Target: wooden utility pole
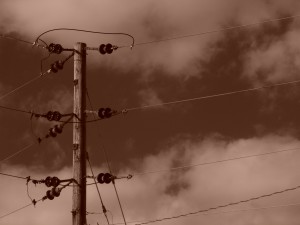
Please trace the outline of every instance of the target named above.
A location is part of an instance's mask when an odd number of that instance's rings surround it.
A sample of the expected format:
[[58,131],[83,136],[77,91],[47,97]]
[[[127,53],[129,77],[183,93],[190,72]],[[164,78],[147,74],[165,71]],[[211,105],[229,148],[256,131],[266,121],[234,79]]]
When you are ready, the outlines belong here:
[[75,181],[73,188],[73,198],[72,215],[73,225],[86,225],[86,127],[85,123],[86,97],[86,43],[76,43],[74,49],[75,49],[74,62],[74,105],[73,112],[78,116],[74,117],[74,122],[80,122],[73,124],[73,177]]

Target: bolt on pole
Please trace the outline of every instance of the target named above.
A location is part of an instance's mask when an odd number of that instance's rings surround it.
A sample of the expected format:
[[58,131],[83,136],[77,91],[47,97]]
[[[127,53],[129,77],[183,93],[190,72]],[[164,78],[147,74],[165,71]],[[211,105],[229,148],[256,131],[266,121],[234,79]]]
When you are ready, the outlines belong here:
[[75,122],[73,125],[73,177],[75,181],[73,188],[73,196],[72,217],[73,225],[86,225],[86,126],[85,122],[86,96],[86,43],[76,43],[74,47],[75,51],[74,58],[74,105],[73,112],[78,118],[74,117],[73,121]]

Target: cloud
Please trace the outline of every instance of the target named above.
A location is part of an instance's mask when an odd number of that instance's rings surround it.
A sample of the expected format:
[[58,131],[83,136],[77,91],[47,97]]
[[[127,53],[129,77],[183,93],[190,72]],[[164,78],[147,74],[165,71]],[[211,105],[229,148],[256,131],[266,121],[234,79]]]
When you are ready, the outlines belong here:
[[[185,139],[170,143],[159,153],[138,160],[119,171],[119,175],[135,174],[131,180],[122,179],[116,181],[119,194],[127,221],[146,220],[171,216],[195,211],[250,198],[298,185],[299,175],[295,172],[300,169],[297,158],[298,152],[294,151],[209,165],[171,172],[166,172],[138,175],[139,172],[154,171],[189,164],[215,161],[240,156],[257,154],[291,148],[300,146],[300,141],[292,137],[275,135],[268,135],[263,137],[228,141],[220,136],[214,136],[198,139]],[[290,224],[295,224],[298,213],[291,208],[287,210],[282,207],[278,213],[276,209],[203,216],[199,215],[173,220],[165,221],[164,224],[175,224],[180,223],[199,224],[199,221],[206,223],[216,223],[221,221],[225,224],[248,224],[255,221],[265,224],[281,224],[282,220]],[[57,223],[70,222],[71,218],[71,189],[65,189],[59,198],[53,200],[40,203],[34,208],[32,207],[21,211],[14,215],[2,219],[3,223],[33,225],[45,222]],[[0,212],[3,214],[29,202],[26,192],[25,181],[1,176]],[[295,199],[298,191],[291,192],[235,206],[222,209],[222,211],[298,203]],[[64,168],[59,171],[54,171],[49,174],[36,170],[6,165],[2,166],[1,171],[22,176],[32,175],[32,177],[43,178],[49,175],[67,178],[71,176],[72,168]],[[123,222],[112,185],[99,185],[105,206],[113,214],[114,222]],[[98,194],[93,186],[88,186],[87,208],[88,212],[101,212]],[[35,198],[42,197],[46,190],[43,185],[30,185],[30,194]],[[104,215],[88,215],[88,224],[105,223]],[[104,166],[94,168],[95,174],[107,171]]]
[[297,43],[298,38],[299,40],[300,33],[298,25],[294,25],[292,29],[280,37],[274,37],[265,41],[262,41],[262,43],[257,42],[257,47],[252,48],[246,53],[245,60],[245,71],[244,75],[257,82],[266,82],[273,83],[292,80],[297,78],[299,72],[300,66],[300,62],[299,53],[300,49]]
[[[2,1],[0,22],[5,32],[17,32],[33,40],[39,34],[49,29],[65,27],[112,32],[128,32],[136,38],[136,43],[140,43],[218,29],[232,21],[239,24],[256,22],[265,19],[273,18],[282,13],[292,13],[295,5],[299,5],[296,0],[283,5],[280,1],[270,4],[266,1],[258,0],[249,2],[232,0],[226,2],[218,0],[208,1],[187,0],[184,4],[178,0],[167,0],[155,2],[149,0],[140,2],[134,1],[117,1],[113,2],[93,0],[88,3],[83,3],[79,1],[54,1],[50,2],[44,1],[31,0],[26,2],[20,1]],[[116,55],[100,60],[105,64],[127,70],[140,68],[143,74],[153,74],[157,68],[161,68],[166,75],[187,77],[194,76],[201,76],[201,62],[209,60],[218,41],[225,37],[221,32],[211,35],[146,45],[136,46],[132,52],[121,48]],[[130,38],[123,36],[115,36],[95,35],[62,31],[47,34],[44,39],[60,43],[71,48],[76,41],[83,41],[92,46],[97,46],[101,43],[112,42],[120,46],[132,44]],[[94,56],[91,60],[98,63],[101,56]]]
[[147,89],[139,91],[139,95],[141,99],[142,102],[141,105],[152,105],[161,104],[162,102],[163,101],[159,98],[157,93],[152,89]]

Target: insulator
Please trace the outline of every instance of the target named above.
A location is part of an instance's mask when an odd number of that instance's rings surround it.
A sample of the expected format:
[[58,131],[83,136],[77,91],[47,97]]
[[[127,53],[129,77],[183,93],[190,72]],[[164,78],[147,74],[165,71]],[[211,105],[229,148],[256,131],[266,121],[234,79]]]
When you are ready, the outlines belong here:
[[98,111],[98,116],[102,119],[106,118],[105,117],[105,109],[104,108],[100,108]]
[[45,180],[45,184],[47,187],[51,187],[51,183],[52,179],[49,175],[48,178],[47,176]]
[[48,46],[48,51],[51,53],[55,51],[55,45],[56,44],[52,43]]
[[104,173],[100,173],[99,175],[98,173],[97,180],[100,184],[101,184],[105,183],[104,182],[103,178],[105,174]]
[[55,48],[54,51],[56,54],[61,54],[62,50],[63,52],[63,48],[60,44],[56,44],[54,48]]
[[61,119],[62,115],[57,111],[56,111],[54,112],[53,113],[53,120],[58,121]]
[[52,72],[55,73],[59,72],[58,71],[58,69],[55,64],[51,64],[51,68],[50,66]]
[[52,189],[47,191],[46,194],[46,195],[49,200],[53,200],[55,197],[59,197],[60,195],[61,189],[56,187],[52,188]]
[[106,118],[110,118],[112,116],[112,112],[111,108],[100,108],[98,111],[98,116],[102,119]]
[[62,70],[63,68],[63,63],[60,59],[59,61],[54,62],[54,64],[52,64],[54,69],[58,71],[58,70]]
[[60,134],[60,132],[61,134],[63,129],[61,125],[55,125],[54,128],[55,132]]
[[56,187],[55,187],[51,189],[51,193],[56,197],[59,197],[60,195],[61,189]]
[[104,114],[106,118],[110,118],[112,116],[112,112],[111,108],[106,108]]
[[105,44],[101,44],[99,47],[99,52],[102,54],[106,54],[105,48]]
[[56,133],[54,128],[50,128],[49,131],[49,135],[52,137],[56,137],[57,135],[57,133]]
[[107,54],[105,53],[110,54],[113,52],[114,48],[113,48],[112,44],[108,43],[109,44],[104,45],[106,44],[101,44],[99,47],[99,52],[102,54]]
[[106,46],[106,48],[105,48],[107,53],[110,54],[113,52],[113,48],[112,44],[108,43]]
[[52,194],[51,190],[48,190],[46,193],[46,195],[49,200],[53,200],[55,196]]
[[105,173],[104,178],[103,179],[106,184],[108,184],[113,180],[113,176],[109,173]]
[[52,177],[51,182],[51,186],[56,187],[60,184],[60,182],[59,178],[55,177]]
[[54,119],[54,115],[52,111],[50,111],[46,114],[46,118],[50,121],[52,121]]

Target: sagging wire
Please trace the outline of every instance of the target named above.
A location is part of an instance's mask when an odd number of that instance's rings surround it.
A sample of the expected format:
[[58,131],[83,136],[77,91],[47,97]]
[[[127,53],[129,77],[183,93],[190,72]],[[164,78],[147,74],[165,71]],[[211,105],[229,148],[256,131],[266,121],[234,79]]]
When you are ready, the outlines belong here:
[[130,37],[132,40],[132,44],[130,45],[131,49],[133,48],[135,44],[135,40],[133,36],[127,33],[119,32],[107,32],[93,31],[80,29],[70,28],[58,28],[54,29],[51,29],[46,31],[41,34],[36,38],[35,43],[38,43],[41,37],[47,33],[55,31],[73,31],[89,33],[97,34],[112,35],[122,35]]

